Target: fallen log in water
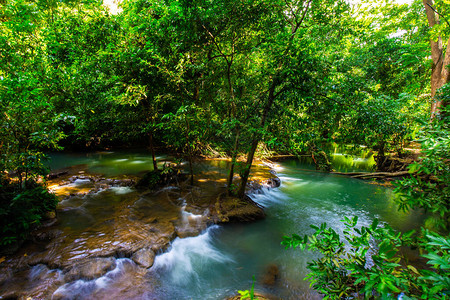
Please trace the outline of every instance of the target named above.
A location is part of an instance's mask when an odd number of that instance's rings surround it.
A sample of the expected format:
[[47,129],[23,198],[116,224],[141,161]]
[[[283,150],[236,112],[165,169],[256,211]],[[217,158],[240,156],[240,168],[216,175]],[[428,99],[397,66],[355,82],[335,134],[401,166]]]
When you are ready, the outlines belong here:
[[410,174],[409,171],[401,171],[397,172],[331,172],[331,174],[341,175],[348,176],[352,178],[367,179],[381,179],[397,177],[404,176]]

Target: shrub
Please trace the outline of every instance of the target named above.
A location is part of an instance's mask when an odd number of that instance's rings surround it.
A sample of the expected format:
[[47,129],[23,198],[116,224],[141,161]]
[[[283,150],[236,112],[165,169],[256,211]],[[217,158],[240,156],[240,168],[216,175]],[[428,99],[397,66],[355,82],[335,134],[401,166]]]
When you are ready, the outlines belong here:
[[419,270],[415,267],[407,264],[400,251],[402,246],[413,246],[413,231],[403,234],[395,231],[387,225],[379,226],[378,221],[374,221],[370,227],[357,228],[357,217],[350,219],[346,217],[343,221],[346,227],[343,239],[331,228],[324,223],[319,227],[311,225],[316,231],[312,235],[301,237],[297,235],[290,237],[284,237],[282,244],[288,247],[299,247],[303,250],[318,251],[322,257],[308,263],[308,268],[311,272],[305,278],[310,281],[313,288],[325,296],[325,299],[341,299],[362,297],[366,299],[377,298],[390,299],[396,298],[400,295],[424,299],[449,299],[450,285],[450,244],[449,236],[444,236],[424,230],[420,244],[427,252],[424,256],[432,267],[427,270]]
[[40,225],[46,213],[55,209],[58,201],[55,195],[51,194],[44,186],[29,181],[24,189],[17,184],[11,183],[3,177],[0,182],[0,245],[7,245],[23,241],[28,235],[30,231]]

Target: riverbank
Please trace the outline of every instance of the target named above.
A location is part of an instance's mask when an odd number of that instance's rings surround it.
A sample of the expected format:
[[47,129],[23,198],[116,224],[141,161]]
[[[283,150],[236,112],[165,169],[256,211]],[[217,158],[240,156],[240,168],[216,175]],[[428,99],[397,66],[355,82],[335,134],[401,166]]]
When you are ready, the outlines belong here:
[[[156,255],[163,253],[168,249],[174,239],[196,236],[205,231],[208,226],[219,223],[254,221],[264,217],[264,210],[249,198],[245,201],[225,196],[224,175],[216,168],[224,161],[209,161],[205,170],[197,173],[194,186],[189,186],[184,182],[151,190],[140,191],[132,188],[141,175],[133,175],[110,177],[90,173],[87,165],[80,165],[55,172],[60,175],[48,180],[49,187],[60,199],[55,218],[48,221],[44,226],[32,233],[32,238],[15,254],[4,258],[0,264],[0,296],[4,298],[65,298],[63,287],[70,285],[79,280],[93,282],[122,265],[121,259],[128,259],[126,264],[131,264],[137,273],[144,272],[152,266]],[[262,188],[274,186],[274,182],[279,182],[268,166],[256,165],[253,173],[254,178],[249,191],[255,193]]]

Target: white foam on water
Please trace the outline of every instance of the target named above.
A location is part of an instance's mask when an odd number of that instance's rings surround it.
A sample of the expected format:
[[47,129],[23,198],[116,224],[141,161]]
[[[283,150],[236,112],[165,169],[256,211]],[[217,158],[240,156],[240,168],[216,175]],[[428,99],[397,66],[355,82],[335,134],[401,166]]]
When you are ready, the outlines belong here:
[[46,266],[42,264],[38,264],[38,265],[32,267],[28,275],[28,280],[33,282],[33,281],[37,282],[47,279],[45,278],[53,277],[53,274],[57,273],[57,280],[61,280],[63,277],[62,271],[58,269],[50,269]]
[[92,182],[88,179],[77,179],[73,182],[68,184],[60,185],[55,185],[50,187],[49,190],[54,193],[58,191],[59,190],[70,188],[77,188],[81,186],[90,184]]
[[298,178],[286,176],[279,174],[278,177],[282,182],[300,181],[302,181],[302,179],[300,178]]
[[194,214],[190,212],[186,212],[185,209],[186,209],[186,205],[183,205],[181,208],[181,217],[182,227],[184,228],[188,228],[192,223],[197,224],[197,225],[201,223],[203,218],[203,215]]
[[147,161],[141,160],[135,160],[130,163],[132,164],[140,164],[147,163]]
[[128,160],[129,159],[118,159],[114,160],[114,162],[124,162]]
[[279,172],[285,169],[285,168],[278,164],[274,164],[270,166],[270,167],[278,173]]
[[249,195],[252,200],[261,205],[266,207],[271,205],[271,204],[284,202],[284,200],[289,199],[289,197],[277,188],[270,189],[262,188],[258,194],[253,194]]
[[92,280],[86,280],[82,279],[67,283],[61,286],[53,293],[52,298],[61,299],[84,299],[89,297],[93,293],[99,290],[108,288],[109,285],[114,282],[116,278],[122,275],[126,272],[125,268],[130,264],[134,264],[133,260],[126,258],[116,259],[116,267],[112,270],[108,272],[104,275],[96,279]]
[[183,221],[194,220],[196,220],[204,216],[202,215],[194,214],[190,212],[186,212],[186,202],[183,198],[179,198],[179,200],[182,200],[181,214]]
[[365,158],[364,158],[354,158],[353,161],[356,162],[365,162],[369,160]]
[[227,264],[234,261],[233,259],[222,253],[212,245],[212,239],[211,232],[220,227],[216,225],[210,227],[201,235],[194,237],[182,238],[184,239],[177,238],[172,242],[171,249],[167,252],[157,256],[151,269],[159,272],[163,271],[167,272],[172,282],[181,285],[187,285],[193,281],[198,281],[198,274],[203,270],[214,267],[214,264]]
[[43,272],[48,272],[49,270],[46,266],[42,264],[38,264],[38,265],[32,267],[29,274],[28,273],[28,278],[31,280],[38,278]]
[[340,153],[336,153],[332,154],[332,156],[348,156],[348,155]]
[[[73,182],[73,185],[78,186],[78,185],[82,185],[91,183],[90,179],[79,179],[81,178],[77,179]],[[67,185],[70,186],[70,185],[71,184]]]
[[111,187],[110,189],[115,193],[119,195],[121,195],[129,193],[133,191],[130,187]]
[[204,215],[194,214],[190,212],[186,212],[184,209],[186,208],[184,206],[182,209],[182,216],[187,218],[188,219],[192,219],[196,220],[202,218],[203,216]]
[[271,169],[277,172],[285,169],[280,165],[278,163],[264,162],[263,161],[263,165],[270,167]]

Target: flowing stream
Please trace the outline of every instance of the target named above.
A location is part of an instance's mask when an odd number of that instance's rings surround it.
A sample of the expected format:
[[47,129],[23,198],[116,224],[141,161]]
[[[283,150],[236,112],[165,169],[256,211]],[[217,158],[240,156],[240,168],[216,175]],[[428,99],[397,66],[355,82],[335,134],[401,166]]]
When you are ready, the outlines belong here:
[[[139,267],[132,259],[115,255],[109,271],[94,279],[85,278],[63,279],[62,271],[39,264],[33,267],[27,274],[28,285],[51,277],[51,283],[41,289],[53,287],[52,299],[223,299],[235,295],[238,290],[250,289],[254,277],[255,290],[276,299],[315,299],[320,297],[311,290],[304,279],[307,273],[306,264],[317,255],[295,249],[285,249],[280,245],[283,236],[295,233],[301,235],[312,233],[311,224],[318,225],[325,222],[341,233],[343,229],[341,218],[358,215],[361,225],[369,225],[375,217],[399,230],[408,230],[420,226],[423,216],[419,211],[408,214],[398,211],[393,200],[395,196],[392,190],[383,186],[341,176],[336,176],[312,170],[311,166],[293,159],[276,165],[275,170],[282,183],[280,187],[269,190],[265,188],[258,194],[251,195],[254,200],[266,208],[267,219],[249,224],[231,224],[210,226],[197,236],[173,239],[167,250],[156,255],[152,268],[147,269]],[[118,242],[114,240],[122,229],[108,227],[130,226],[128,230],[134,230],[127,222],[137,222],[136,227],[149,223],[149,230],[161,223],[153,220],[159,216],[172,221],[178,228],[194,226],[203,216],[185,210],[185,196],[177,196],[168,203],[155,201],[159,197],[170,199],[170,189],[147,198],[128,187],[113,187],[89,196],[74,198],[60,204],[60,226],[69,240],[74,234],[70,255],[83,255],[83,243],[92,243],[98,240],[98,249]],[[114,176],[126,174],[136,174],[149,168],[151,160],[148,155],[141,153],[109,153],[78,155],[59,154],[53,156],[52,165],[54,169],[82,163],[88,165],[88,171]],[[224,176],[226,163],[210,161],[197,164],[196,170],[205,173],[217,173],[219,177]],[[108,218],[116,210],[131,212],[126,220],[112,222]],[[78,178],[72,185],[90,184]],[[223,187],[223,179],[218,179],[215,184]],[[354,169],[354,160],[347,167]],[[366,160],[357,158],[358,165]],[[137,235],[136,241],[146,236]],[[199,186],[203,179],[197,178]],[[96,211],[87,215],[86,211]]]
[[[308,261],[316,257],[313,253],[290,249],[285,249],[280,245],[283,236],[295,233],[302,235],[312,233],[311,224],[318,225],[325,222],[340,232],[344,229],[341,220],[346,216],[359,216],[360,225],[369,225],[375,217],[399,230],[408,230],[419,225],[422,218],[420,213],[405,214],[397,211],[393,198],[393,193],[391,189],[357,180],[306,170],[298,170],[305,165],[293,161],[282,163],[277,169],[278,175],[282,182],[282,186],[251,197],[266,208],[267,219],[251,224],[239,224],[210,227],[202,236],[186,239],[176,239],[172,245],[172,250],[157,257],[154,268],[161,280],[161,284],[157,291],[159,299],[221,299],[239,290],[250,289],[253,275],[255,278],[255,290],[282,299],[314,299],[319,297],[308,288],[308,283],[303,280],[307,273],[306,265]],[[278,279],[272,282],[271,278],[271,267],[273,272],[274,265],[278,270]]]

